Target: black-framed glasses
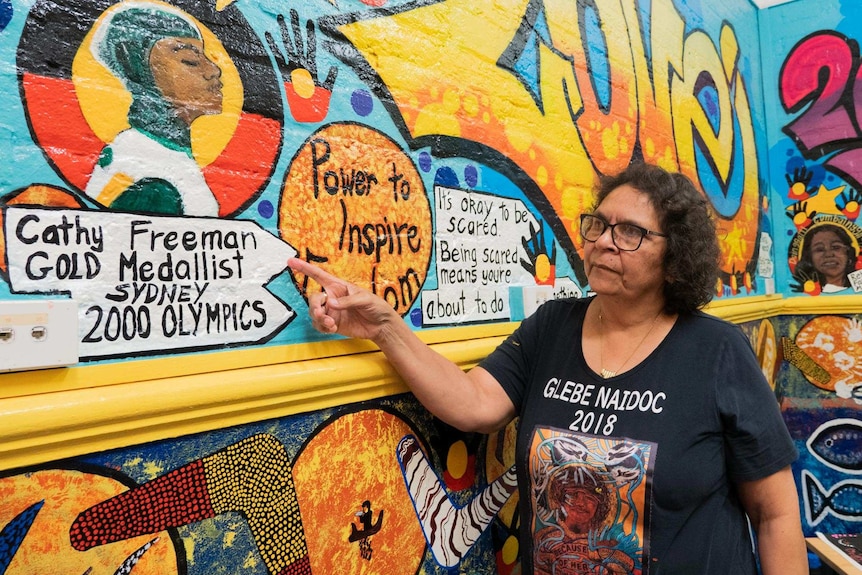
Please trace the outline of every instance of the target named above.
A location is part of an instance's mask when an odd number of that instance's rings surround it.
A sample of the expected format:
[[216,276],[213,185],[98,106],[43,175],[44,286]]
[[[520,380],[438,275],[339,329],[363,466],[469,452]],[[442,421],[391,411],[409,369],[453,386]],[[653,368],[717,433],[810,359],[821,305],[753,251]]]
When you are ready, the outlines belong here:
[[618,249],[625,251],[635,251],[640,247],[644,237],[648,235],[663,237],[669,237],[665,234],[653,231],[631,223],[623,223],[611,224],[602,218],[592,214],[581,214],[580,219],[580,235],[585,241],[594,242],[610,227],[612,240]]

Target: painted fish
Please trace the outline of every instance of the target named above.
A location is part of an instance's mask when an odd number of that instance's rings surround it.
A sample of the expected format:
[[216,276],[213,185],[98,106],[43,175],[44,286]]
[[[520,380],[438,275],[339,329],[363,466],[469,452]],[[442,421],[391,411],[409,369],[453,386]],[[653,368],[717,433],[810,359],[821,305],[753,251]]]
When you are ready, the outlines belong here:
[[818,427],[806,442],[808,449],[814,454],[816,458],[829,467],[849,473],[862,474],[862,421],[848,418],[832,420]]
[[827,491],[819,481],[808,470],[802,470],[802,478],[804,497],[805,515],[810,525],[816,525],[829,513],[843,520],[857,522],[862,521],[862,481],[845,480],[838,483]]

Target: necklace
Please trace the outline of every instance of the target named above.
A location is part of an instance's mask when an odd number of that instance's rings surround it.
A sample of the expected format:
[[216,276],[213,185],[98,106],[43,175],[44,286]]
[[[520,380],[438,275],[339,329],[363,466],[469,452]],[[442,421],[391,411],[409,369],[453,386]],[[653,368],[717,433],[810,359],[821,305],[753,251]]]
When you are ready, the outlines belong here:
[[661,309],[652,321],[649,329],[642,338],[637,345],[621,365],[614,371],[609,370],[604,368],[603,353],[604,345],[603,322],[603,316],[601,310],[600,310],[598,315],[600,323],[600,359],[601,369],[600,373],[603,378],[606,379],[616,376],[618,372],[624,368],[643,344],[652,331],[657,322],[657,321],[661,314]]

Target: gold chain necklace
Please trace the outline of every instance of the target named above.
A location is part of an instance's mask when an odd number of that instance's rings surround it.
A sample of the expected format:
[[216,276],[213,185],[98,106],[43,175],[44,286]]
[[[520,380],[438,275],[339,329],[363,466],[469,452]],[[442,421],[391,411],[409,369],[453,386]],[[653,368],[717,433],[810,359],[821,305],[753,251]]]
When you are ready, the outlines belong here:
[[652,331],[657,322],[657,321],[661,314],[661,309],[659,312],[654,318],[649,329],[631,353],[619,367],[614,371],[608,370],[604,368],[603,354],[604,342],[603,317],[601,309],[598,314],[600,323],[600,361],[601,369],[600,373],[603,378],[606,379],[616,376],[618,372],[624,368],[643,344]]

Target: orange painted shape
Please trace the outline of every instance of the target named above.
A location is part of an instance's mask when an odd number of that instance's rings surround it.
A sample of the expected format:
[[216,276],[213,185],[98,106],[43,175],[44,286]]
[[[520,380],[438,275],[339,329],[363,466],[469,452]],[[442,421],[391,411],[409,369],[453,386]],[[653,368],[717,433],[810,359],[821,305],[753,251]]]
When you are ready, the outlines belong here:
[[823,315],[810,321],[796,334],[795,344],[817,364],[828,372],[831,377],[827,383],[820,383],[806,376],[811,384],[828,391],[834,391],[841,382],[851,385],[862,380],[862,327],[857,320],[839,316]]
[[276,121],[259,115],[243,113],[241,116],[233,137],[223,152],[209,165],[203,169],[204,176],[219,204],[219,216],[224,217],[234,213],[248,202],[253,195],[265,185],[277,157],[281,139],[281,125]]
[[66,180],[82,191],[86,186],[104,144],[91,129],[81,111],[72,81],[67,79],[52,78],[25,73],[23,81],[24,100],[35,139],[44,152]]
[[[367,410],[338,417],[316,433],[295,460],[293,474],[313,573],[361,573],[366,575],[416,572],[424,557],[425,541],[404,481],[396,455],[396,448],[401,438],[412,433],[406,422],[395,415],[379,410]],[[356,514],[365,500],[370,501],[374,521],[382,510],[385,515],[380,530],[369,539],[373,549],[371,561],[360,557],[359,544],[348,542],[352,523],[358,527]]]
[[[355,124],[331,124],[311,135],[296,155],[284,182],[279,210],[279,227],[283,239],[295,247],[301,257],[310,259],[331,273],[355,283],[383,297],[401,313],[405,313],[418,297],[428,271],[432,242],[431,209],[423,181],[411,158],[389,137],[371,128]],[[296,276],[300,289],[307,278]],[[307,290],[320,290],[319,286],[311,282]]]
[[317,85],[311,97],[304,97],[296,90],[291,82],[284,82],[285,90],[290,110],[293,117],[297,122],[308,123],[320,122],[325,118],[328,112],[331,96],[331,92]]
[[145,552],[133,570],[136,575],[174,575],[178,573],[176,553],[169,534],[165,532],[144,535],[81,552],[72,548],[69,536],[69,528],[79,513],[92,506],[126,491],[127,487],[114,479],[94,474],[71,470],[49,469],[0,479],[0,527],[7,525],[15,516],[39,501],[44,503],[4,575],[31,575],[37,573],[56,573],[60,565],[63,573],[85,573],[92,568],[92,573],[114,573],[131,554],[158,536],[158,541]]

